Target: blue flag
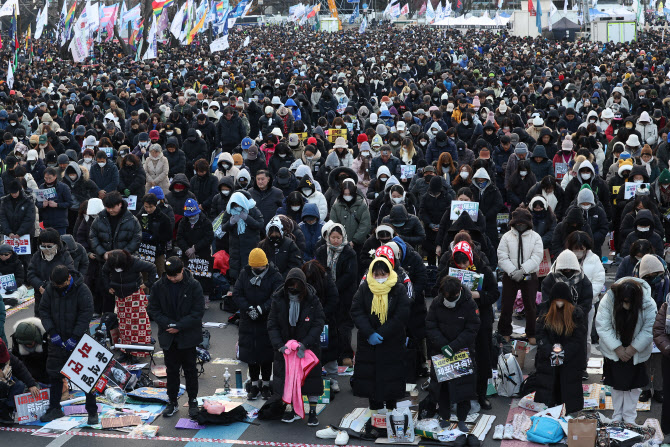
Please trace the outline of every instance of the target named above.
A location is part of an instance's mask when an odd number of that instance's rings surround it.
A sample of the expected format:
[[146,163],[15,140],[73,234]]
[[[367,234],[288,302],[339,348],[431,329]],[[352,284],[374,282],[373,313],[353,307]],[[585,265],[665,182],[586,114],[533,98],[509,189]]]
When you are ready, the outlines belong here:
[[537,0],[536,26],[537,26],[539,35],[540,34],[542,34],[542,28],[541,19],[542,17],[541,4],[540,0]]
[[367,19],[365,16],[361,23],[359,29],[359,34],[364,34],[365,31],[367,26]]
[[355,21],[355,20],[359,15],[359,3],[356,3],[356,7],[352,15],[350,16],[349,20],[349,24],[353,24]]

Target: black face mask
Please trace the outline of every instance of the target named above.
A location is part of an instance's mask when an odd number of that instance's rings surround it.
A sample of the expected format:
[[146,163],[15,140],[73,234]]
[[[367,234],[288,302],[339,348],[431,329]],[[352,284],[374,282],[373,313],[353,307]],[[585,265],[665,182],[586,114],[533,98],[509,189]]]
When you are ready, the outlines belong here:
[[390,242],[392,240],[389,238],[387,239],[379,239],[379,242],[383,245],[384,245]]
[[296,287],[290,287],[287,289],[289,294],[297,295],[300,294],[300,289]]
[[269,237],[270,242],[274,245],[277,246],[281,243],[282,239],[282,237],[280,236],[276,237]]

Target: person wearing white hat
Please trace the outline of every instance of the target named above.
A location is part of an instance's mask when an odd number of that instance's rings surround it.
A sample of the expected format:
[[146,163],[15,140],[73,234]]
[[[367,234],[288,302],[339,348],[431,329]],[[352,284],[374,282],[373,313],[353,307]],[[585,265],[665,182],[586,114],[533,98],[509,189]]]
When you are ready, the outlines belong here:
[[529,135],[536,141],[539,141],[541,133],[545,129],[549,129],[545,125],[544,120],[541,116],[537,115],[539,116],[535,116],[526,130]]
[[628,152],[634,157],[639,157],[640,155],[641,145],[640,140],[637,134],[631,133],[627,139],[625,143],[627,152]]

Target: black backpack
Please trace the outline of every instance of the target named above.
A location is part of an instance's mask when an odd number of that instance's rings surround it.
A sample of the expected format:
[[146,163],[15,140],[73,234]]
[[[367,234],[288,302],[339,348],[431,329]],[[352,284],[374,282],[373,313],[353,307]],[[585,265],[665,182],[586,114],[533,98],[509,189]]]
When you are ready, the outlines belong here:
[[537,390],[537,379],[536,372],[534,371],[528,375],[526,379],[524,379],[519,390],[518,395],[522,397],[529,395]]

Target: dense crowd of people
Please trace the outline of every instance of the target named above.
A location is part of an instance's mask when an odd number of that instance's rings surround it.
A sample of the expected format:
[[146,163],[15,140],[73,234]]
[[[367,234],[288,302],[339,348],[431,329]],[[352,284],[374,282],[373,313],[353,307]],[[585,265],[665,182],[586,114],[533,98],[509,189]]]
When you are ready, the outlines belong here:
[[[160,47],[158,59],[135,62],[113,44],[102,44],[85,66],[58,59],[52,46],[36,46],[32,64],[22,55],[11,86],[0,82],[1,233],[13,242],[27,235],[34,254],[17,254],[8,244],[0,245],[0,275],[14,274],[16,288],[5,290],[7,299],[28,287],[34,289],[36,319],[24,320],[12,333],[12,354],[0,355],[0,364],[10,362],[23,387],[43,383],[61,389],[60,369],[93,318],[118,321],[116,337],[124,344],[151,344],[151,321],[157,324],[168,373],[168,417],[176,412],[180,367],[185,373],[190,412],[197,411],[196,348],[201,340],[201,320],[211,298],[223,298],[227,309],[239,315],[239,359],[248,365],[250,399],[286,397],[286,384],[296,376],[284,358],[314,356],[320,365],[304,378],[303,393],[309,397],[308,425],[318,425],[316,403],[323,390],[322,365],[334,394],[340,391],[337,365],[354,366],[353,394],[368,398],[371,410],[392,409],[405,393],[405,382],[430,376],[428,408],[448,422],[453,402],[461,428],[474,399],[486,410],[492,408],[486,392],[494,361],[491,351],[495,314],[499,310],[497,333],[510,343],[514,308],[525,316],[525,340],[536,347],[537,401],[577,411],[584,407],[581,386],[593,341],[604,356],[604,383],[611,386],[615,420],[634,422],[637,399],[663,402],[663,431],[670,431],[670,410],[663,399],[663,379],[670,379],[670,327],[665,324],[670,277],[665,259],[666,242],[670,242],[670,52],[652,31],[629,43],[556,42],[498,34],[415,27],[398,30],[379,26],[358,32],[323,33],[275,26],[230,31],[230,51],[212,54],[204,47]],[[431,356],[471,355],[473,372],[438,383]],[[603,255],[618,262],[616,283],[606,288]],[[13,366],[34,356],[45,357],[46,372]],[[61,416],[60,392],[52,392],[47,421]],[[301,418],[303,404],[285,413],[284,423]],[[86,395],[89,420],[96,420],[92,395]],[[0,410],[9,419],[13,399]],[[653,338],[661,354],[651,354]]]

